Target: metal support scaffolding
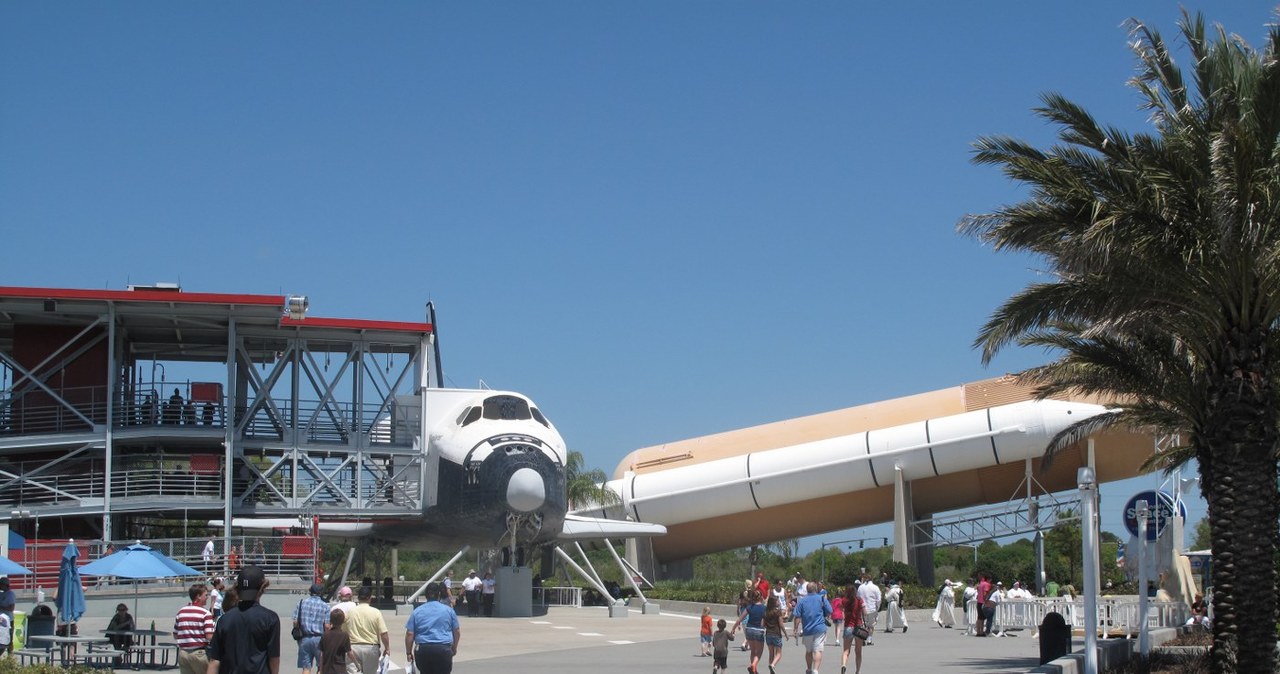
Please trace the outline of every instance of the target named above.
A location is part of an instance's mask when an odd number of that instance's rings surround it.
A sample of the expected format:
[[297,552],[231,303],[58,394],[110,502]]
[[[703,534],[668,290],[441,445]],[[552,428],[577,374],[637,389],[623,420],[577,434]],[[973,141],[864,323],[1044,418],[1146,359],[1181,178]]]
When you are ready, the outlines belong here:
[[[56,529],[85,538],[123,539],[146,535],[138,528],[157,512],[182,509],[196,518],[287,517],[308,514],[371,518],[417,517],[428,502],[426,448],[420,425],[426,411],[420,389],[440,380],[432,324],[308,318],[300,309],[283,316],[284,296],[200,294],[160,286],[129,291],[0,289],[0,449],[8,461],[0,476],[0,523],[10,511],[63,520]],[[220,531],[223,555],[230,549],[234,531]]]

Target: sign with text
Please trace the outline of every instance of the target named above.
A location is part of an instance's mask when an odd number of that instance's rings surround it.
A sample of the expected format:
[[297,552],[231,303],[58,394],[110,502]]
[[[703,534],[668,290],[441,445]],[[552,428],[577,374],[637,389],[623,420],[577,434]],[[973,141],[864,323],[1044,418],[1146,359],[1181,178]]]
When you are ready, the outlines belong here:
[[1148,541],[1156,541],[1175,514],[1184,518],[1186,514],[1186,507],[1179,499],[1176,503],[1172,496],[1162,491],[1149,490],[1138,493],[1126,503],[1123,516],[1125,525],[1131,535],[1135,537],[1139,536],[1137,512],[1139,501],[1145,501],[1148,505],[1149,512],[1145,534]]

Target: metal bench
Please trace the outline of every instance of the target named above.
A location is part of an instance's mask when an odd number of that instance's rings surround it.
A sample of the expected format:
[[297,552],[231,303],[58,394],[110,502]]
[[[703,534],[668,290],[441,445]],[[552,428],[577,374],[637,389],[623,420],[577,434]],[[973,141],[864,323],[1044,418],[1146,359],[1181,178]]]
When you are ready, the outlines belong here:
[[53,651],[51,649],[29,648],[23,648],[12,653],[19,658],[20,664],[25,665],[44,663],[51,663]]
[[178,647],[176,643],[158,643],[153,645],[143,644],[135,644],[129,648],[129,657],[132,665],[141,667],[170,668],[177,666],[177,659]]
[[128,654],[124,651],[112,649],[103,649],[97,650],[91,649],[84,652],[77,653],[73,658],[74,662],[81,663],[93,667],[112,667],[118,661],[125,657]]

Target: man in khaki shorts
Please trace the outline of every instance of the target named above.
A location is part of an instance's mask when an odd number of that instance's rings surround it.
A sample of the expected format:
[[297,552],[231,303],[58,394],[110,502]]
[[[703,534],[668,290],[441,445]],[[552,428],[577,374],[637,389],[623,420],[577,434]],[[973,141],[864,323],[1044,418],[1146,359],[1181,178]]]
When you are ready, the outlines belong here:
[[342,627],[347,632],[357,661],[365,674],[377,674],[380,656],[390,654],[390,640],[387,626],[381,612],[370,604],[372,597],[372,586],[362,585],[357,592],[359,602],[357,606],[346,613],[346,620]]
[[208,665],[207,648],[214,631],[215,624],[211,612],[205,608],[209,594],[205,583],[192,584],[188,591],[190,602],[179,610],[175,618],[174,631],[175,641],[178,647],[178,663],[181,674],[205,674]]

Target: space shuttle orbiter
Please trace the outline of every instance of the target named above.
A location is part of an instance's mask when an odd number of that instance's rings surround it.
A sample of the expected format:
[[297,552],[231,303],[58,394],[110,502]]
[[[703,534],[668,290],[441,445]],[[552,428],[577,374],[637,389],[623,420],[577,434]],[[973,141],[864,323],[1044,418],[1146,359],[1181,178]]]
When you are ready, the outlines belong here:
[[[642,537],[666,533],[661,525],[566,513],[566,445],[559,432],[528,397],[510,390],[424,388],[426,417],[422,423],[426,456],[424,481],[430,497],[419,516],[366,520],[325,517],[317,524],[321,537],[345,539],[374,538],[414,548],[447,550],[469,545],[483,548],[528,546],[565,540]],[[296,518],[234,518],[233,527],[263,530],[299,526]],[[221,519],[209,523],[221,527]]]

